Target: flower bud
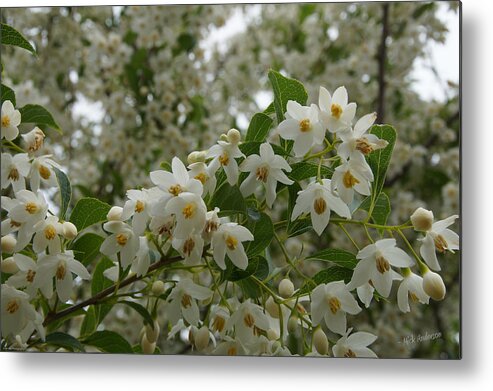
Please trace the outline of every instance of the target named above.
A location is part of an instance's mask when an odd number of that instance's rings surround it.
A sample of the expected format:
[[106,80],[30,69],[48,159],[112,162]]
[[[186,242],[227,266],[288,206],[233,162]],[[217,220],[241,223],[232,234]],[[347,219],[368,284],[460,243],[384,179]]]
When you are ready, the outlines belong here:
[[234,129],[230,129],[227,134],[227,140],[232,144],[238,144],[241,140],[241,136],[240,132],[236,129],[232,128]]
[[279,292],[279,293],[282,297],[287,298],[292,296],[294,292],[294,284],[288,279],[283,279],[279,284],[278,288]]
[[288,332],[292,334],[296,332],[298,328],[298,318],[295,316],[291,316],[288,321],[288,327],[287,325],[288,331]]
[[434,272],[428,270],[423,276],[423,288],[426,294],[430,296],[433,300],[438,301],[443,300],[445,296],[446,292],[446,288],[442,279],[440,275]]
[[274,318],[279,318],[279,307],[277,303],[276,304],[272,296],[269,296],[265,303],[265,308],[270,315]]
[[227,142],[228,140],[228,138],[226,134],[221,134],[219,137],[219,141],[223,141]]
[[163,281],[157,280],[152,285],[151,290],[153,295],[158,296],[159,296],[165,292],[165,285]]
[[420,208],[416,209],[414,213],[410,217],[412,223],[415,230],[420,231],[427,231],[431,229],[433,223],[434,217],[433,212],[420,207]]
[[9,257],[2,260],[0,265],[0,270],[2,273],[13,274],[17,272],[19,270],[16,263],[14,261],[13,257]]
[[206,158],[206,152],[204,151],[192,151],[188,156],[187,160],[189,164],[197,163],[198,162],[205,162]]
[[2,237],[0,242],[1,246],[1,251],[4,253],[8,253],[10,254],[14,252],[15,247],[17,243],[17,241],[15,237],[11,235],[7,235],[3,237]]
[[27,133],[22,135],[22,139],[23,138],[26,145],[26,149],[30,152],[34,152],[40,149],[43,145],[44,140],[45,136],[44,132],[38,127],[35,127],[34,129]]
[[73,223],[66,221],[62,224],[63,234],[63,236],[68,239],[70,240],[76,237],[78,233],[76,226]]
[[317,328],[315,332],[313,334],[313,344],[317,352],[322,355],[326,355],[328,353],[329,343],[328,345],[328,340],[326,335],[321,328]]
[[157,321],[158,320],[154,320],[154,325],[153,323],[154,328],[150,326],[152,325],[147,324],[145,327],[145,333],[147,340],[151,343],[155,343],[157,340],[159,336],[160,332],[160,327]]
[[155,350],[156,347],[156,343],[153,343],[149,342],[146,336],[146,334],[145,333],[142,337],[141,342],[141,347],[144,354],[153,354]]
[[117,206],[113,206],[108,213],[107,216],[108,221],[120,221],[123,209],[123,208]]
[[194,338],[194,343],[197,350],[200,351],[206,349],[209,344],[210,337],[209,332],[209,328],[208,330],[207,326],[203,326],[197,331],[196,332]]
[[267,338],[272,341],[277,340],[279,337],[279,335],[276,330],[272,329],[268,329],[270,330],[267,330]]

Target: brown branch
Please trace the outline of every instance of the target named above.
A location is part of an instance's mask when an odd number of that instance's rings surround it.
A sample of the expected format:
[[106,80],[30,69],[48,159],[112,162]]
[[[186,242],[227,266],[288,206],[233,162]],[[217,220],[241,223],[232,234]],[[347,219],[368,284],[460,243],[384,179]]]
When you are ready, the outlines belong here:
[[56,313],[48,313],[43,323],[43,327],[74,312],[87,306],[97,304],[99,303],[108,296],[113,293],[118,289],[124,287],[144,278],[150,273],[166,265],[182,260],[179,256],[168,258],[163,258],[150,266],[147,274],[143,276],[134,275],[127,278],[118,284],[115,284],[105,289],[94,296],[84,301]]
[[385,72],[387,57],[387,52],[386,41],[389,34],[389,3],[382,4],[382,32],[380,46],[378,54],[378,82],[379,86],[377,106],[377,123],[384,123],[385,109],[385,91],[386,85],[385,76]]

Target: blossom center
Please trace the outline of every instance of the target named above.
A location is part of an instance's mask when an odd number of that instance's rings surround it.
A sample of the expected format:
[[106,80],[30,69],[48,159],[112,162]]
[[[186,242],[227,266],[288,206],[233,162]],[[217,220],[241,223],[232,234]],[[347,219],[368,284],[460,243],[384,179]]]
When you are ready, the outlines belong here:
[[266,182],[268,177],[269,171],[268,167],[266,166],[261,166],[257,168],[256,173],[256,179],[263,182]]
[[141,200],[137,200],[135,207],[135,211],[136,213],[140,213],[144,211],[145,206],[143,202]]
[[[18,299],[12,299],[7,305],[6,307],[6,311],[10,314],[14,314],[15,312],[19,310],[20,306],[17,300]],[[3,118],[2,121],[3,123]]]
[[120,233],[116,235],[116,239],[117,243],[121,246],[125,246],[128,240],[128,236],[123,233]]
[[182,307],[187,308],[191,307],[192,303],[192,299],[191,296],[185,293],[182,297],[181,302]]
[[170,186],[168,190],[172,195],[177,196],[183,191],[182,187],[178,184]]
[[38,207],[36,203],[32,202],[28,202],[27,204],[26,202],[25,210],[30,214],[34,214],[38,211]]
[[199,180],[203,185],[205,184],[208,178],[207,174],[206,174],[203,172],[202,172],[198,174],[193,178]]
[[412,301],[416,303],[419,300],[417,296],[414,292],[409,292],[409,296]]
[[189,257],[193,250],[195,246],[195,242],[192,238],[188,238],[184,243],[183,248],[183,252],[187,255],[185,256]]
[[22,224],[13,220],[11,220],[10,223],[10,227],[12,228],[16,227],[20,227],[21,225]]
[[347,171],[346,171],[343,177],[343,183],[346,188],[351,188],[355,185],[359,183],[359,180],[353,176],[349,170]]
[[238,244],[238,241],[234,236],[228,235],[225,241],[226,242],[226,246],[232,251],[236,249]]
[[345,354],[344,353],[344,357],[349,358],[356,358],[356,354],[350,349],[348,348]]
[[338,104],[332,104],[331,107],[331,114],[333,118],[339,119],[341,116],[343,112],[343,111],[342,107]]
[[236,356],[237,354],[237,350],[236,346],[232,346],[228,349],[227,354],[229,356]]
[[390,265],[388,261],[381,255],[378,255],[376,258],[376,267],[379,273],[380,271],[381,275],[390,270]]
[[309,119],[304,119],[299,122],[299,127],[300,131],[304,133],[310,131],[312,127],[311,123]]
[[50,178],[51,174],[50,170],[45,166],[44,165],[40,165],[38,169],[38,171],[40,175],[43,179],[47,180]]
[[10,125],[10,117],[7,115],[5,115],[1,117],[1,121],[2,127],[9,127]]
[[192,218],[194,214],[196,209],[196,205],[192,203],[187,203],[183,209],[182,208],[182,213],[185,218],[188,219]]
[[225,152],[219,157],[219,161],[222,166],[225,166],[229,164],[229,157],[227,153]]
[[218,223],[217,222],[213,220],[209,220],[208,222],[207,220],[204,230],[206,234],[210,234],[212,232],[216,231],[218,227]]
[[26,280],[30,283],[32,283],[36,274],[36,272],[30,269],[29,271],[28,269],[26,276]]
[[225,326],[225,319],[222,317],[217,315],[214,319],[212,325],[213,330],[221,333]]
[[9,173],[8,178],[9,179],[13,181],[15,181],[19,180],[19,173],[16,167],[12,167]]
[[45,237],[47,240],[51,240],[55,238],[56,234],[56,229],[52,226],[54,225],[48,225],[45,229],[44,231]]
[[64,263],[65,262],[61,262],[58,266],[56,270],[56,271],[55,275],[58,280],[61,280],[65,278],[66,272],[66,267]]
[[328,298],[327,302],[329,306],[330,310],[333,314],[335,314],[340,310],[341,306],[341,304],[338,298],[336,297],[332,297]]
[[365,155],[367,155],[373,151],[373,148],[369,142],[367,138],[363,137],[362,138],[358,138],[356,141],[356,149],[363,153]]
[[315,200],[313,206],[316,213],[319,215],[323,214],[326,210],[327,208],[327,204],[324,198],[320,197],[316,199]]
[[248,313],[246,313],[243,319],[244,321],[244,323],[247,327],[252,328],[255,324],[255,320],[252,314]]
[[434,238],[434,240],[435,246],[438,251],[442,253],[448,248],[447,243],[445,239],[442,235],[436,235]]

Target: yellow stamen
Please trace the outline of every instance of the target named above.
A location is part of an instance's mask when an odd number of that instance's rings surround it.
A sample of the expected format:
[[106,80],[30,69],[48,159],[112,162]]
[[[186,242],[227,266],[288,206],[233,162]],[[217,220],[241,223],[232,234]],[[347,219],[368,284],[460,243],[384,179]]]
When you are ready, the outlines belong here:
[[193,203],[187,203],[183,209],[182,208],[182,213],[185,218],[188,219],[192,218],[195,213],[196,207],[197,206]]
[[10,314],[12,314],[16,312],[20,307],[19,303],[18,303],[17,299],[13,299],[7,304],[6,311]]
[[328,304],[330,309],[333,314],[336,314],[339,309],[340,311],[341,305],[341,304],[338,298],[334,297],[330,297],[328,300]]
[[16,227],[20,227],[22,224],[13,220],[11,220],[10,223],[10,227],[12,228]]
[[58,266],[55,275],[58,280],[63,280],[66,274],[66,268],[64,262],[61,262]]
[[121,246],[125,246],[128,240],[128,236],[123,233],[120,233],[116,235],[116,239],[117,243]]
[[238,241],[234,236],[228,235],[225,241],[228,248],[233,251],[234,250],[237,248],[238,242]]
[[365,155],[367,155],[373,151],[373,148],[369,142],[367,138],[363,137],[362,138],[358,138],[356,141],[356,149],[363,153]]
[[30,271],[29,269],[26,275],[26,280],[30,283],[32,283],[36,274],[36,272],[30,269]]
[[268,177],[269,171],[268,167],[264,166],[260,166],[262,167],[258,167],[256,171],[256,179],[265,183],[266,182]]
[[382,274],[390,270],[390,265],[389,263],[383,256],[379,255],[376,258],[376,267],[378,271]]
[[341,116],[343,112],[343,111],[342,107],[338,104],[332,104],[331,107],[331,114],[333,118],[339,119]]
[[6,115],[5,115],[1,117],[1,121],[2,127],[9,127],[10,125],[10,117]]
[[213,321],[212,326],[213,331],[222,332],[225,326],[226,321],[223,317],[216,315],[216,316]]
[[46,239],[51,240],[55,238],[56,234],[56,229],[52,226],[54,225],[49,225],[45,228],[44,232],[45,236]]
[[172,195],[177,196],[183,191],[182,187],[178,184],[171,186],[168,190]]
[[419,300],[415,293],[413,292],[409,292],[409,296],[412,301],[416,303],[416,302],[420,301]]
[[327,208],[327,204],[326,202],[322,197],[315,199],[314,204],[313,204],[315,212],[319,215],[323,214],[326,210]]
[[143,212],[144,208],[145,208],[145,204],[140,200],[139,199],[136,203],[135,207],[135,211],[136,213],[140,213]]
[[349,170],[347,171],[346,171],[343,177],[343,183],[346,188],[351,188],[355,185],[359,183],[359,180],[353,176]]
[[19,179],[19,173],[16,167],[12,167],[8,175],[8,179],[14,181],[20,180]]
[[312,127],[311,123],[309,119],[304,119],[299,122],[299,128],[302,133],[310,131]]
[[236,346],[232,346],[228,349],[227,354],[229,356],[236,356],[237,354],[237,350]]
[[27,202],[29,203],[26,203],[25,209],[29,214],[33,214],[37,213],[38,209],[38,205],[36,203],[32,202]]
[[438,251],[442,253],[446,250],[448,246],[446,241],[444,237],[442,235],[438,235],[434,237],[434,240],[435,246]]
[[205,184],[208,178],[208,177],[204,172],[198,174],[193,178],[199,180],[203,185]]
[[51,175],[51,171],[45,166],[44,165],[40,165],[38,169],[38,171],[40,175],[43,179],[47,180],[49,179]]
[[225,152],[219,157],[219,161],[222,166],[225,166],[229,164],[229,157],[227,153]]
[[190,295],[186,294],[183,294],[181,301],[181,303],[182,307],[187,308],[191,307],[192,303],[192,299]]
[[184,242],[183,249],[183,251],[187,257],[189,257],[193,250],[195,246],[195,243],[193,239],[191,237]]
[[348,349],[344,355],[344,357],[349,358],[356,358],[356,354],[350,349]]
[[247,313],[246,315],[245,313],[244,319],[243,317],[244,322],[247,327],[252,328],[255,324],[255,320],[253,316],[249,313]]

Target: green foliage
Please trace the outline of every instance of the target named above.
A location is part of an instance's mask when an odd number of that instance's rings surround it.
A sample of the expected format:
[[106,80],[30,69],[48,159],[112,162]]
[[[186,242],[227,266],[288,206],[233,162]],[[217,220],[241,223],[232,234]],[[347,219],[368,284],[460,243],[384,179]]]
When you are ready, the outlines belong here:
[[46,336],[45,342],[47,345],[51,345],[59,348],[63,348],[70,351],[75,352],[79,351],[80,352],[85,352],[85,348],[77,339],[70,335],[62,332],[55,332]]
[[254,241],[248,243],[245,249],[248,257],[250,258],[263,252],[265,248],[269,245],[272,240],[274,236],[274,227],[271,218],[266,214],[262,212],[260,215],[260,219],[254,223],[252,228],[250,230],[254,236]]
[[16,99],[14,91],[9,87],[7,86],[2,83],[1,86],[1,101],[2,103],[8,100],[9,102],[10,100],[14,107],[16,106]]
[[226,270],[223,271],[222,276],[222,281],[230,281],[235,282],[246,279],[253,275],[261,280],[265,279],[268,275],[269,271],[269,266],[267,261],[264,257],[260,256],[255,256],[257,257],[250,258],[248,266],[245,270],[238,269],[227,257],[226,262]]
[[374,134],[379,138],[387,141],[388,145],[384,148],[371,152],[368,157],[368,162],[374,175],[374,180],[372,188],[372,200],[376,200],[383,188],[387,171],[390,163],[391,158],[397,135],[395,129],[389,125],[373,125],[370,131],[370,134]]
[[46,126],[54,129],[62,135],[62,130],[53,117],[45,108],[39,105],[32,104],[28,104],[23,107],[19,109],[21,116],[22,123],[32,123],[37,125],[41,127]]
[[[291,164],[292,171],[286,175],[291,179],[295,181],[299,181],[317,176],[318,172],[318,164],[313,163],[309,162],[299,162]],[[333,173],[333,169],[322,164],[320,171],[323,178],[331,178]]]
[[59,217],[62,221],[65,217],[65,214],[69,206],[72,194],[71,185],[69,180],[66,174],[62,171],[55,167],[52,168],[55,172],[60,192],[60,210]]
[[246,204],[244,199],[237,185],[232,186],[225,182],[216,190],[210,201],[210,210],[217,206],[221,211],[221,215],[228,215],[238,213],[246,214]]
[[127,301],[121,301],[117,303],[122,304],[124,304],[128,306],[133,309],[143,317],[144,323],[150,325],[154,330],[154,322],[152,317],[148,310],[145,307],[138,303],[133,301]]
[[94,233],[86,233],[78,238],[72,245],[71,248],[74,252],[75,258],[79,261],[85,266],[87,266],[97,259],[100,254],[99,251],[100,247],[104,240],[104,238]]
[[267,136],[273,121],[268,115],[261,113],[256,113],[253,117],[249,125],[245,139],[246,142],[253,141],[264,142]]
[[74,208],[72,212],[70,217],[70,221],[76,226],[79,232],[88,227],[99,222],[106,221],[106,217],[111,207],[110,205],[97,199],[93,198],[81,198],[77,203]]
[[341,267],[353,270],[358,262],[355,255],[345,250],[339,249],[324,249],[309,256],[305,260],[315,260],[333,263]]
[[16,46],[27,50],[36,56],[36,51],[26,38],[19,32],[15,29],[7,24],[1,23],[0,30],[1,44],[8,45]]
[[311,280],[307,280],[300,290],[298,291],[298,295],[309,293],[319,285],[342,280],[346,283],[348,283],[352,276],[352,270],[344,267],[335,266],[322,270],[315,275]]
[[[260,146],[263,142],[255,141],[251,141],[249,142],[245,142],[239,145],[239,150],[247,156],[254,154],[259,154]],[[275,154],[278,155],[285,156],[289,156],[289,153],[279,146],[274,144],[271,144],[271,148],[272,147]]]
[[133,349],[126,339],[125,340],[122,336],[115,332],[104,330],[106,331],[98,331],[94,333],[82,340],[84,344],[96,347],[100,350],[104,352],[111,353],[133,353]]
[[[374,223],[381,225],[386,225],[389,214],[390,216],[391,208],[390,201],[386,193],[381,192],[376,200],[374,204],[373,210],[371,212],[371,216],[369,216]],[[364,210],[370,213],[371,201],[371,197],[366,197],[363,201],[359,207],[359,209]]]

